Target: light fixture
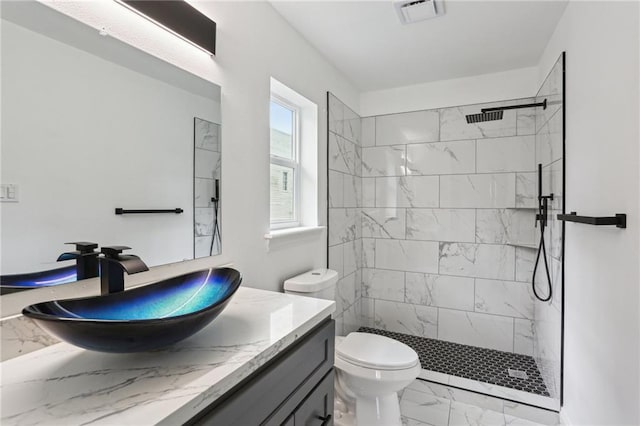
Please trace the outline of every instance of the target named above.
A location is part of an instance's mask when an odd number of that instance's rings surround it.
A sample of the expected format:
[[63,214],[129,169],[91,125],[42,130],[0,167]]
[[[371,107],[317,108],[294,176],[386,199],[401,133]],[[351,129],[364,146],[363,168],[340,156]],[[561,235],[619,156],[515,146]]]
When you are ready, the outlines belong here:
[[216,23],[205,15],[183,0],[115,0],[115,1],[137,13],[152,22],[211,55],[215,55],[216,39]]

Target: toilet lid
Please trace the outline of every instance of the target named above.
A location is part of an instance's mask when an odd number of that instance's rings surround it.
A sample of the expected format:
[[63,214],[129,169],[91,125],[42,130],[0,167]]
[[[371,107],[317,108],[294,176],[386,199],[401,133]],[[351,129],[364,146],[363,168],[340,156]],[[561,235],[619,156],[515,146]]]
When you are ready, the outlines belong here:
[[418,357],[415,351],[408,346],[396,340],[382,336],[366,333],[352,332],[338,344],[336,348],[336,355],[346,361],[363,367],[390,370],[395,370],[409,368],[415,365],[418,361]]

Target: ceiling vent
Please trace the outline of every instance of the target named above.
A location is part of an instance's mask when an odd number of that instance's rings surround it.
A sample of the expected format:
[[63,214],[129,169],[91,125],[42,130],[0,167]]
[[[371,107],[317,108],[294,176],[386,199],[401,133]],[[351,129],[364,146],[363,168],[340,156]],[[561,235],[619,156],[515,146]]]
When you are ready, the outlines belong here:
[[403,24],[409,24],[436,17],[444,14],[444,8],[441,0],[393,0],[393,4],[400,19]]

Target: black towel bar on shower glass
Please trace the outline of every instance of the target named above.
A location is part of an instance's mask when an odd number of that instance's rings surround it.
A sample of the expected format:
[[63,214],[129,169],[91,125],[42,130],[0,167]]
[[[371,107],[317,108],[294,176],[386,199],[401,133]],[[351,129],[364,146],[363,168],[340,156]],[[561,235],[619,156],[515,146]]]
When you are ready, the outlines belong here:
[[122,208],[115,208],[115,215],[132,214],[149,214],[166,213],[170,213],[179,214],[183,213],[183,209],[179,208],[171,209],[153,209],[131,210],[126,210]]
[[569,214],[558,214],[557,217],[560,220],[567,222],[573,222],[594,225],[614,225],[619,228],[626,228],[626,214],[617,214],[612,217],[598,217],[582,216],[578,216],[576,212],[572,212]]

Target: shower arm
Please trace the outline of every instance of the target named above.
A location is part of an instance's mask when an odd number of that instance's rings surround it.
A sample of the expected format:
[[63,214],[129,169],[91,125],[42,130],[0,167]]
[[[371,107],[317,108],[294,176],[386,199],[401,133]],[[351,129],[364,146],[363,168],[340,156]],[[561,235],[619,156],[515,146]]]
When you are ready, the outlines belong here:
[[506,110],[517,109],[537,107],[541,107],[546,110],[547,106],[547,99],[544,99],[544,101],[539,103],[524,104],[520,105],[503,106],[499,107],[483,108],[481,110],[482,113],[485,113],[497,111],[502,111]]

